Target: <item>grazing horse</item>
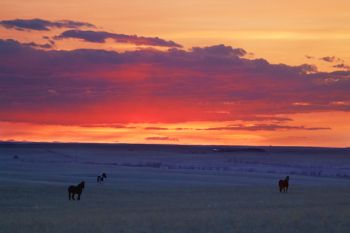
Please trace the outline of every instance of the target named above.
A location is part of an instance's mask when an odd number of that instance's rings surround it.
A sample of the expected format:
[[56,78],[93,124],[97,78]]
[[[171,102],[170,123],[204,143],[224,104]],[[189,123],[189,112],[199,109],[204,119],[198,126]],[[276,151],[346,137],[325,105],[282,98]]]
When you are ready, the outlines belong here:
[[103,180],[107,178],[107,177],[106,173],[102,173],[101,175],[97,176],[97,183],[102,183],[105,181]]
[[279,180],[279,184],[278,182],[280,192],[286,192],[288,191],[289,183],[289,176],[285,176],[287,177],[283,180]]
[[76,199],[74,197],[76,193],[78,196],[78,200],[80,200],[80,198],[82,191],[83,190],[85,186],[85,182],[83,180],[81,183],[76,186],[72,185],[68,187],[69,199],[70,201],[72,197],[73,201],[74,200]]

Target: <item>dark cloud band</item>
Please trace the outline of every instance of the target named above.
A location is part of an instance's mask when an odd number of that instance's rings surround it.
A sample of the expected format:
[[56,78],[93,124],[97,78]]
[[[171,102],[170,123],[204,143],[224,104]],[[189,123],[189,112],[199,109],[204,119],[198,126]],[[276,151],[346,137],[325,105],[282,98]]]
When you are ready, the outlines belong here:
[[175,47],[180,48],[182,46],[172,41],[168,41],[161,39],[157,37],[145,37],[133,35],[129,35],[112,33],[103,31],[79,30],[68,30],[55,37],[55,39],[67,39],[69,38],[80,39],[87,42],[100,43],[105,43],[107,39],[112,39],[118,43],[126,43],[138,45],[163,46],[161,47]]
[[[230,121],[239,120],[266,120],[266,113],[271,121],[286,122],[290,118],[279,118],[281,114],[287,114],[329,111],[350,111],[350,71],[318,72],[310,65],[292,66],[281,64],[271,64],[262,59],[249,60],[242,57],[244,50],[222,45],[197,48],[188,51],[172,48],[167,51],[147,50],[128,51],[120,53],[112,51],[83,49],[69,51],[57,50],[40,50],[13,40],[0,40],[0,120],[25,121],[66,124],[110,124],[144,122]],[[283,124],[277,125],[255,125],[243,130],[281,130],[286,129],[319,130],[324,128],[307,128],[299,126],[292,128]],[[242,128],[241,126],[229,126],[235,130]],[[162,130],[159,128],[152,128],[149,130]]]
[[22,30],[30,30],[43,31],[47,31],[51,29],[52,28],[80,28],[85,27],[90,28],[94,28],[96,27],[92,24],[85,22],[67,20],[51,21],[35,18],[37,19],[24,19],[4,20],[0,21],[0,25],[4,27],[9,29]]

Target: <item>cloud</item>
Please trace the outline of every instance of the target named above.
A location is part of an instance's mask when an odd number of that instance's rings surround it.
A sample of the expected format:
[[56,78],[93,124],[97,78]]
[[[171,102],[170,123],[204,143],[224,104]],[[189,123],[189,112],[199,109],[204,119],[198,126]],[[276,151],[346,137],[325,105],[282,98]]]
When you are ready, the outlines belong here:
[[309,55],[305,55],[305,58],[310,59],[314,59],[314,57]]
[[55,45],[55,41],[51,38],[52,37],[46,36],[41,37],[46,40],[47,40],[48,44]]
[[343,61],[343,60],[334,56],[327,56],[319,58],[320,60],[331,63],[335,62],[339,62]]
[[157,37],[147,37],[132,35],[119,34],[102,31],[80,30],[68,30],[63,32],[59,35],[54,37],[56,40],[65,39],[71,38],[80,39],[87,42],[100,43],[105,43],[107,39],[112,39],[118,43],[128,43],[138,45],[163,46],[161,47],[175,47],[180,48],[182,46],[172,41],[168,41],[161,39]]
[[326,62],[333,62],[337,59],[333,56],[331,57],[329,56],[325,56],[327,57],[323,57],[319,59],[322,60]]
[[80,28],[85,27],[90,28],[94,28],[96,27],[92,24],[86,22],[74,21],[70,20],[66,20],[50,21],[36,18],[34,19],[24,19],[4,20],[0,21],[0,25],[8,29],[13,29],[21,31],[26,30],[47,31],[48,31],[52,28]]
[[[166,51],[149,50],[149,49],[121,52],[91,49],[79,49],[70,51],[37,49],[13,40],[0,40],[0,121],[23,121],[41,123],[66,124],[114,124],[204,121],[257,121],[286,122],[290,121],[288,114],[330,111],[350,111],[350,71],[318,72],[311,65],[291,66],[280,64],[271,64],[263,59],[245,60],[243,49],[222,45],[204,47],[187,50],[172,48]],[[264,125],[265,129],[282,129],[282,126]],[[299,129],[312,130],[308,127]],[[54,90],[54,94],[47,91]]]
[[168,130],[168,128],[160,127],[146,127],[143,129],[148,130]]
[[267,131],[286,130],[312,130],[310,131],[319,130],[329,130],[332,128],[326,127],[315,127],[295,126],[282,125],[274,124],[263,124],[245,125],[239,124],[237,125],[231,125],[224,127],[215,127],[203,129],[196,129],[199,130],[221,130],[248,131]]
[[230,46],[226,46],[222,44],[218,45],[217,45],[205,47],[201,48],[202,47],[193,47],[192,49],[192,53],[199,57],[221,57],[225,58],[236,57],[241,57],[246,55],[247,53],[244,49],[240,48],[233,48]]
[[178,131],[187,130],[193,130],[193,128],[186,128],[182,127],[178,127],[174,129]]
[[86,124],[78,125],[81,127],[94,128],[98,127],[107,128],[124,129],[134,129],[137,127],[127,125],[119,124],[114,124],[110,123],[112,124]]
[[350,70],[350,66],[346,65],[343,63],[335,65],[332,67],[336,68],[348,70]]
[[314,57],[315,56],[305,55],[305,58],[310,59],[318,59],[325,62],[329,63],[340,62],[344,62],[344,60],[340,58],[333,56],[326,56],[318,58]]
[[166,141],[179,141],[179,139],[175,138],[173,138],[165,136],[166,137],[146,137],[145,140],[151,140]]
[[39,44],[34,42],[30,42],[28,43],[22,43],[22,45],[27,46],[28,46],[35,48],[46,49],[50,49],[54,46],[53,45],[52,43]]
[[218,131],[225,130],[242,131],[267,131],[288,130],[307,130],[311,131],[320,130],[329,130],[332,128],[326,127],[314,127],[296,126],[284,125],[271,123],[269,124],[265,124],[259,123],[261,124],[242,125],[244,124],[233,124],[226,126],[221,127],[199,128],[176,128],[154,127],[146,127],[143,129],[148,130],[197,130]]

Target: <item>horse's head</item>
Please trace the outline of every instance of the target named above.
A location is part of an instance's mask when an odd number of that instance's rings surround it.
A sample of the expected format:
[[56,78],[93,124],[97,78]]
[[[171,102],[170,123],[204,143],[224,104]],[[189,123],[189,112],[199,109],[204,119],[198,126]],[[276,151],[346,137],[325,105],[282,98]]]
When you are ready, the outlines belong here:
[[102,177],[104,178],[108,178],[107,177],[106,173],[102,173]]
[[85,181],[83,181],[78,185],[83,189],[85,186]]

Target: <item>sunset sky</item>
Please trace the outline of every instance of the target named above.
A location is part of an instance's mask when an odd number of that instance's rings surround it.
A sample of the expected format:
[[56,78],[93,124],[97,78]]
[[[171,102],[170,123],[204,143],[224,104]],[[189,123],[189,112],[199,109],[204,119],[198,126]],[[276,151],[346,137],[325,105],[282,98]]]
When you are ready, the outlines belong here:
[[158,0],[150,1],[82,0],[1,0],[0,5],[0,141],[94,142],[192,144],[251,145],[282,145],[350,147],[350,0],[310,0],[306,1],[248,0],[244,1],[228,0],[180,0],[176,1]]

